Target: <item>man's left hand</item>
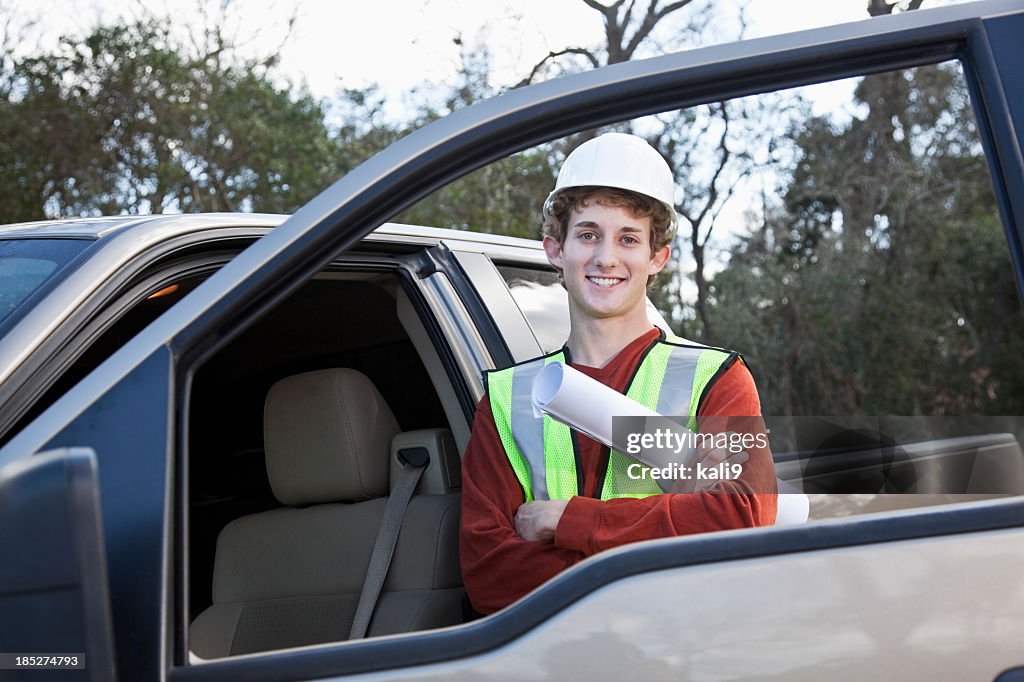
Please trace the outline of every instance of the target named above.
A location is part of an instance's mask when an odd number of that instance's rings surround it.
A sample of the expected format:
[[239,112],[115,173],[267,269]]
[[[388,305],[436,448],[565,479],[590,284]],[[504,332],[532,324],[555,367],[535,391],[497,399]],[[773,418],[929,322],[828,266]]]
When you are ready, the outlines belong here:
[[517,534],[525,540],[530,541],[545,541],[554,540],[555,530],[568,502],[567,500],[548,500],[524,503],[516,511],[514,521]]

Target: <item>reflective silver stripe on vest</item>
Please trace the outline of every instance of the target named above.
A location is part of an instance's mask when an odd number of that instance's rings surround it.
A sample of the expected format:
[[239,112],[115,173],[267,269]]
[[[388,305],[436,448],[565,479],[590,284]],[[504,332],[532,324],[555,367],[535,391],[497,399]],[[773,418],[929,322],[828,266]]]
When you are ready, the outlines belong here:
[[530,469],[531,484],[534,500],[548,500],[544,454],[544,417],[537,418],[533,417],[532,392],[534,378],[544,366],[544,359],[515,367],[513,371],[510,422],[512,436],[520,452],[527,461]]
[[[704,349],[700,348],[692,348],[674,347],[670,354],[660,392],[656,412],[663,416],[683,416],[688,418],[692,399],[693,385],[698,359]],[[683,424],[687,423],[684,418]]]

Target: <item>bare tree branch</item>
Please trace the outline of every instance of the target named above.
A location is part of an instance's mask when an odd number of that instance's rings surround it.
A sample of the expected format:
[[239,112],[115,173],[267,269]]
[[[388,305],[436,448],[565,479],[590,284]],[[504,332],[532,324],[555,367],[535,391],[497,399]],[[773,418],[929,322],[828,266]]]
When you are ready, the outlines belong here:
[[717,147],[720,153],[718,165],[709,183],[708,199],[696,217],[696,225],[695,229],[701,225],[718,197],[718,181],[728,164],[731,157],[731,153],[727,144],[730,119],[726,105],[723,101],[719,106],[723,123],[723,131]]
[[659,20],[672,13],[686,6],[692,2],[692,0],[678,0],[675,2],[671,3],[660,10],[657,13],[656,19]]
[[657,0],[651,0],[642,23],[630,39],[628,44],[622,51],[623,61],[630,60],[641,42],[648,37],[658,23],[666,16],[690,4],[693,0],[678,0],[667,5],[659,10],[657,6]]
[[582,0],[585,4],[603,14],[607,20],[613,20],[617,12],[619,6],[623,4],[624,0],[618,0],[610,5],[604,5],[594,0]]
[[[895,9],[901,4],[897,1],[890,3],[883,0],[869,0],[867,10],[871,17],[893,14]],[[905,11],[911,11],[919,9],[925,0],[909,0]]]
[[730,184],[717,206],[710,216],[709,225],[702,244],[704,247],[709,243],[712,231],[721,213],[725,206],[734,195],[741,182],[752,175],[753,167],[747,167]]
[[628,26],[630,22],[632,17],[632,13],[635,6],[635,0],[630,0],[629,4],[623,14],[621,22],[621,26],[624,28]]
[[867,10],[871,17],[880,16],[891,14],[897,2],[889,3],[884,0],[869,0]]
[[552,51],[534,66],[528,76],[515,85],[514,87],[521,87],[530,84],[542,68],[546,64],[553,59],[569,54],[575,54],[585,56],[594,68],[598,68],[600,65],[598,58],[590,50],[583,48],[567,48],[556,52]]

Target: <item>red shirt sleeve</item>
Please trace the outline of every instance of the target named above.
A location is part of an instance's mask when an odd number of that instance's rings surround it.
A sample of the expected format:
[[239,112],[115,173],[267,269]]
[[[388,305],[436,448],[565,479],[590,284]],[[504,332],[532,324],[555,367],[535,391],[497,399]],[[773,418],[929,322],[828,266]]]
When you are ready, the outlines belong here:
[[[556,529],[554,544],[558,547],[588,555],[627,543],[656,538],[774,524],[776,509],[776,481],[771,453],[767,448],[747,449],[749,457],[739,478],[733,481],[723,481],[698,493],[657,495],[645,498],[625,498],[606,501],[585,497],[574,497],[569,501]],[[701,405],[699,412],[701,418],[724,416],[746,417],[760,415],[760,404],[752,376],[742,361],[736,361],[713,385]],[[714,425],[716,430],[749,430],[750,420],[725,420]]]
[[466,591],[474,608],[480,613],[490,614],[504,607],[583,558],[581,552],[556,546],[551,542],[527,542],[517,535],[513,521],[516,510],[524,501],[523,491],[507,458],[495,425],[488,398],[484,397],[477,408],[473,430],[463,458],[462,469],[462,509],[460,535],[460,558]]

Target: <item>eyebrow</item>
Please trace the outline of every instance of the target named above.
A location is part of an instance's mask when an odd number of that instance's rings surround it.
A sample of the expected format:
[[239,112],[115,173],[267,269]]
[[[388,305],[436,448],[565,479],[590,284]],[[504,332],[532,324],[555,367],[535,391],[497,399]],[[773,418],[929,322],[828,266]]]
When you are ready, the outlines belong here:
[[[589,228],[598,227],[597,222],[586,220],[588,221],[581,221],[573,225],[574,228]],[[615,229],[620,231],[634,233],[643,233],[644,229],[634,226],[623,226]]]

